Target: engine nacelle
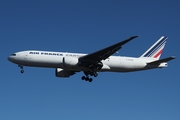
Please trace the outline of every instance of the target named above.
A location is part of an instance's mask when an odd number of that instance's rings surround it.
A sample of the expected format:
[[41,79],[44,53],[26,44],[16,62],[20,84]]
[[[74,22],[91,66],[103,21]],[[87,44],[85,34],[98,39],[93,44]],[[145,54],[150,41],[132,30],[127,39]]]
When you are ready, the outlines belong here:
[[74,74],[76,73],[73,72],[64,70],[60,68],[56,68],[55,75],[56,73],[56,77],[69,77]]
[[68,67],[75,66],[77,65],[79,61],[78,58],[70,57],[63,57],[63,63],[64,67]]

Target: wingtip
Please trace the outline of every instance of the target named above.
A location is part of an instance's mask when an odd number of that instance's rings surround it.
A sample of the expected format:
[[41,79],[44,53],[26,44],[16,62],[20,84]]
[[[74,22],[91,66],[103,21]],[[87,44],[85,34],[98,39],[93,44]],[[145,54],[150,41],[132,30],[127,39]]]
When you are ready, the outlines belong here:
[[171,56],[172,59],[175,59],[177,57],[175,56]]
[[132,36],[131,39],[133,39],[139,37],[139,35],[135,35],[137,36]]

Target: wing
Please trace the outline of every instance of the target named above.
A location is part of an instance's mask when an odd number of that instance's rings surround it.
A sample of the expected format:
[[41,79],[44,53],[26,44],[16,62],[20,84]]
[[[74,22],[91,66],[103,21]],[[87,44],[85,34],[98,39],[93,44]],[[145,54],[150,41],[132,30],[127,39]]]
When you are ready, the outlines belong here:
[[123,45],[132,40],[135,38],[139,37],[137,36],[133,36],[125,40],[110,46],[106,48],[102,49],[98,51],[84,56],[80,58],[79,59],[80,63],[81,61],[81,65],[88,67],[93,66],[93,64],[97,64],[98,63],[102,61],[100,60],[104,60],[106,59],[110,56],[116,52],[120,49],[121,49]]

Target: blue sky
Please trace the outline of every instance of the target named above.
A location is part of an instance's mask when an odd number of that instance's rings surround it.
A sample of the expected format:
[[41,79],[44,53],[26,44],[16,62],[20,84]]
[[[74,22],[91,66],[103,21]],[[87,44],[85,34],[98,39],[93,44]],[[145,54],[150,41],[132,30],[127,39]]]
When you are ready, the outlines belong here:
[[[67,120],[75,119],[80,120],[98,120],[117,120],[121,119],[126,120],[157,120],[161,119],[166,120],[180,120],[180,93],[179,54],[180,9],[178,0],[168,1],[153,1],[149,2],[140,0],[136,1],[126,0],[93,0],[89,1],[81,0],[76,1],[70,0],[55,0],[51,1],[45,0],[33,0],[29,1],[17,0],[1,0],[0,5],[0,34],[1,64],[0,87],[0,120],[38,120],[40,119],[47,120],[51,119],[56,120],[62,119]],[[20,75],[20,69],[14,64],[10,63],[7,59],[8,56],[17,51],[33,49],[42,50],[90,53],[125,39],[134,35],[140,35],[140,37],[127,44],[119,51],[118,55],[138,57],[152,44],[162,35],[168,36],[168,41],[161,57],[166,57],[174,55],[178,58],[169,62],[169,68],[130,73],[100,73],[98,77],[91,83],[80,80],[82,73],[78,73],[68,79],[60,78],[55,77],[55,69],[48,69],[25,67],[25,73]]]

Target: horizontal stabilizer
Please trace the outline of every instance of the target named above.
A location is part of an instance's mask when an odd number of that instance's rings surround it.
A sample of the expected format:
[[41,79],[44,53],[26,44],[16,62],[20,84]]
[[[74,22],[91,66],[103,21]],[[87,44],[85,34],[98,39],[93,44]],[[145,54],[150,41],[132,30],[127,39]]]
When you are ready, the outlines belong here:
[[172,56],[170,57],[158,60],[148,63],[148,64],[155,65],[159,64],[170,61],[171,60],[175,59],[175,56]]

